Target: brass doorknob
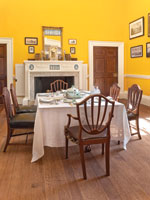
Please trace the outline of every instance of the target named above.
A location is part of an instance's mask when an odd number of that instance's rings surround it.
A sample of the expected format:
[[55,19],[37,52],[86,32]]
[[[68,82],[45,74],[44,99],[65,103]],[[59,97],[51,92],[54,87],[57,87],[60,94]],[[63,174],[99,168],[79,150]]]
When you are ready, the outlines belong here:
[[118,74],[117,73],[113,73],[113,77],[117,77]]

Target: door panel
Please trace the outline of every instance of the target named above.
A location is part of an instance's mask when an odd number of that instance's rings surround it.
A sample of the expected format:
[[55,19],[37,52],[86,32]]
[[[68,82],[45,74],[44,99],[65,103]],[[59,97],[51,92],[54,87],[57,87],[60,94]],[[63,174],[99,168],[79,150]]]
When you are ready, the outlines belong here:
[[118,48],[116,47],[94,47],[93,51],[94,65],[93,71],[94,79],[94,85],[99,87],[101,91],[101,93],[107,96],[109,95],[109,91],[112,84],[118,82]]
[[95,84],[93,85],[98,86],[99,86],[100,90],[100,91],[104,91],[105,90],[104,81],[106,79],[102,78],[99,78],[99,77],[95,79]]
[[6,48],[6,44],[0,44],[0,104],[1,104],[3,103],[2,98],[2,91],[4,86],[7,86],[7,58],[6,54],[7,56],[6,50],[7,52]]
[[[96,58],[95,68],[95,72],[97,73],[106,71],[104,70],[105,68],[105,60],[100,58],[99,58],[97,60]],[[100,66],[102,67],[99,67]]]

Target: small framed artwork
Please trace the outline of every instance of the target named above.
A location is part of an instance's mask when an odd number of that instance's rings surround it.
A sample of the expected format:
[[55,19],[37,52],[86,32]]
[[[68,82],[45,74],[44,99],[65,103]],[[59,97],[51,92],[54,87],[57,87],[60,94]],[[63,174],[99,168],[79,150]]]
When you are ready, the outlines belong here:
[[138,45],[140,46],[135,46],[130,48],[130,54],[131,58],[133,58],[142,57],[143,55],[143,45]]
[[38,45],[38,38],[34,37],[25,37],[25,45]]
[[131,39],[145,35],[144,34],[144,17],[142,17],[134,21],[129,24],[129,38]]
[[75,54],[76,52],[76,51],[75,47],[70,47],[70,52],[71,54]]
[[146,57],[150,57],[150,42],[148,43],[146,43]]
[[77,44],[77,40],[75,39],[70,39],[68,41],[70,46],[71,45],[76,45]]
[[150,37],[150,13],[148,13],[148,37]]
[[33,54],[35,53],[35,47],[33,46],[29,46],[28,49],[28,53]]

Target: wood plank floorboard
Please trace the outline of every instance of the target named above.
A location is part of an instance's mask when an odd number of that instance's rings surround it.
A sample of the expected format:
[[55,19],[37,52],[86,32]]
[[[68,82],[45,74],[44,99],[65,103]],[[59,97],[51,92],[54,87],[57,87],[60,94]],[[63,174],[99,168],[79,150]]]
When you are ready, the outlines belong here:
[[[32,151],[32,144],[33,136],[30,134],[27,145],[25,142],[25,136],[18,137],[11,139],[11,145],[9,145],[6,153],[3,153],[3,149],[6,141],[6,121],[4,109],[0,105],[0,200],[150,200],[150,108],[141,104],[140,111],[140,127],[142,138],[140,141],[137,136],[133,136],[127,146],[127,150],[122,150],[122,144],[118,145],[116,141],[111,141],[110,156],[110,177],[105,177],[105,158],[101,153],[101,145],[93,145],[91,152],[85,154],[87,176],[87,180],[83,180],[78,146],[69,147],[69,158],[65,160],[65,148],[51,148],[45,147],[45,153],[44,157],[35,163],[31,163]],[[122,103],[126,103],[123,99]]]

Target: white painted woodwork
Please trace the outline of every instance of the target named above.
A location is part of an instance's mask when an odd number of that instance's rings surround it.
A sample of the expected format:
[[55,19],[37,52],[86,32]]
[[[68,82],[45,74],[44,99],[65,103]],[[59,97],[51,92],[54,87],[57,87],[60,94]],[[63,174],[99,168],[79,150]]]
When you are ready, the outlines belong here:
[[[61,76],[74,76],[74,78],[75,84],[74,82],[75,87],[80,88],[78,89],[83,89],[87,90],[87,64],[83,64],[83,61],[24,61],[25,65],[25,97],[23,100],[23,104],[28,104],[28,101],[33,100],[34,100],[34,77],[42,77]],[[59,67],[59,69],[54,69],[50,66],[55,66],[58,65]],[[32,71],[30,68],[31,64],[34,65],[34,69]],[[75,69],[75,65],[78,65],[78,69]]]

